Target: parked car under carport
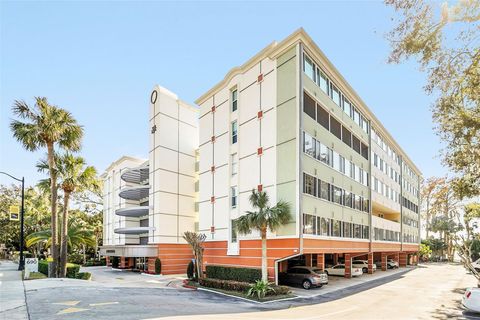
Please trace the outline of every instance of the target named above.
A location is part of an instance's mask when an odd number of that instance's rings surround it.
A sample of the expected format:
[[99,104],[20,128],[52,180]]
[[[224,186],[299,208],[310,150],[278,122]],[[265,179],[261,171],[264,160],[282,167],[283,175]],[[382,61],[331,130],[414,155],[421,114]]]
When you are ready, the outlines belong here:
[[279,273],[279,283],[283,285],[299,285],[307,290],[313,287],[321,287],[326,284],[328,284],[328,275],[320,269],[311,267],[301,266],[297,266],[289,269],[285,272]]

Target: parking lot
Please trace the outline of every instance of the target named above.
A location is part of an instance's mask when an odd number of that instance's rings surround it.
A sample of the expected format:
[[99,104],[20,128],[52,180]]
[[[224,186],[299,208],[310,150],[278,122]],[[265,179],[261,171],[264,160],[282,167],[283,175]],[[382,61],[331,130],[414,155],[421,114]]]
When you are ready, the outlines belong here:
[[313,297],[328,294],[334,291],[345,289],[350,287],[363,284],[367,282],[372,281],[393,275],[400,274],[407,272],[414,268],[409,266],[410,267],[395,269],[389,269],[386,271],[381,271],[379,268],[374,274],[364,274],[360,276],[349,279],[339,276],[329,276],[329,284],[320,288],[313,288],[309,290],[306,290],[300,287],[291,287],[294,294],[301,297]]

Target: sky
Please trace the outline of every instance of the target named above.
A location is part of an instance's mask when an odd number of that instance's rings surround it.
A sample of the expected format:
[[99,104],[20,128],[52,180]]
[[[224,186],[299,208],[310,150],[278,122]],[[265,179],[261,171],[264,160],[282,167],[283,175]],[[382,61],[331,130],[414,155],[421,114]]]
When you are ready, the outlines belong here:
[[[395,65],[386,63],[390,48],[384,35],[393,28],[394,11],[379,1],[283,2],[235,2],[87,1],[37,2],[0,0],[0,169],[18,177],[25,176],[27,185],[33,185],[45,175],[36,171],[35,165],[46,151],[28,152],[12,137],[9,124],[13,117],[11,108],[15,100],[24,100],[33,106],[34,96],[45,96],[52,103],[70,111],[85,130],[81,155],[101,173],[114,161],[123,155],[147,157],[149,133],[148,120],[149,97],[153,85],[159,84],[174,92],[183,100],[191,103],[223,78],[232,67],[240,65],[273,41],[280,41],[300,27],[304,28],[384,125],[426,177],[444,175],[447,171],[442,167],[438,154],[441,144],[434,132],[430,108],[434,99],[423,92],[426,78],[414,61]],[[7,177],[0,175],[0,185],[12,182]]]

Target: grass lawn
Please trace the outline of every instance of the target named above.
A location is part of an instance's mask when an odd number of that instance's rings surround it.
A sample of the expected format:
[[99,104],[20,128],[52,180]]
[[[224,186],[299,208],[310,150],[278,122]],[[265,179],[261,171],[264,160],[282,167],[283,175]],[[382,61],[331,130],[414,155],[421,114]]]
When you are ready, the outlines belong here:
[[285,295],[275,295],[267,296],[262,299],[258,299],[257,297],[248,296],[244,293],[236,291],[232,291],[214,288],[206,287],[202,286],[196,282],[192,281],[188,281],[188,285],[193,286],[198,288],[202,288],[217,292],[234,296],[258,302],[264,302],[280,300],[288,298],[293,298],[297,296],[295,295],[290,293]]
[[[29,278],[24,280],[30,280],[43,279],[48,277],[42,273],[38,272],[31,272]],[[24,278],[25,271],[22,271],[22,278]]]

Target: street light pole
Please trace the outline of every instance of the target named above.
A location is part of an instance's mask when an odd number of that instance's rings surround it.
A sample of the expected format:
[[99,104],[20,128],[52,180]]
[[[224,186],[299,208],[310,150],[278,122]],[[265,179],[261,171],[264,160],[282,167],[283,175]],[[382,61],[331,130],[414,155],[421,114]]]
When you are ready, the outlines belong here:
[[24,177],[21,178],[23,179],[19,179],[5,172],[0,172],[0,174],[3,174],[8,176],[17,181],[21,182],[22,186],[21,197],[22,197],[21,202],[21,206],[20,227],[20,248],[19,265],[18,269],[19,271],[24,270],[24,268],[25,262],[23,253],[24,245],[24,221],[25,207],[24,209],[25,203],[24,182]]

